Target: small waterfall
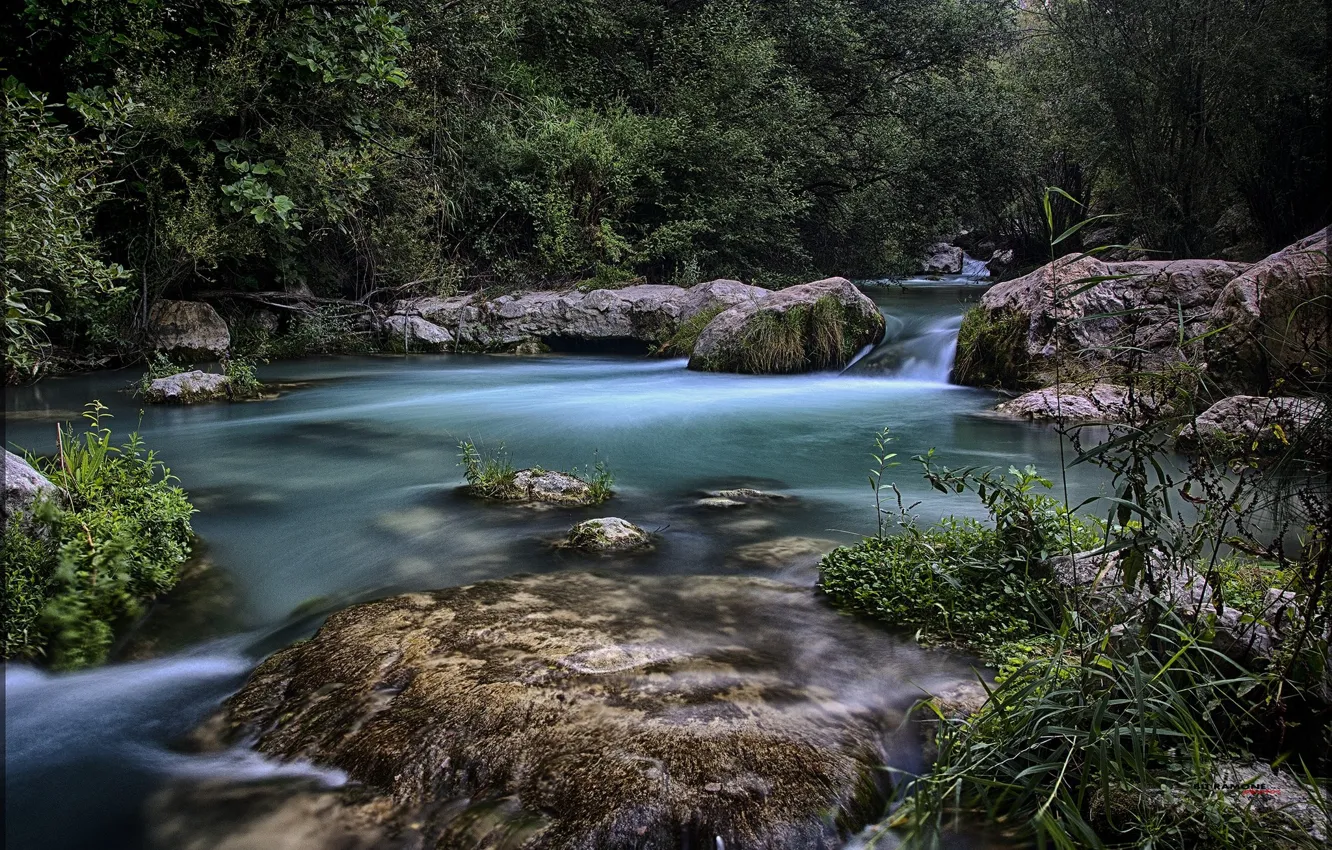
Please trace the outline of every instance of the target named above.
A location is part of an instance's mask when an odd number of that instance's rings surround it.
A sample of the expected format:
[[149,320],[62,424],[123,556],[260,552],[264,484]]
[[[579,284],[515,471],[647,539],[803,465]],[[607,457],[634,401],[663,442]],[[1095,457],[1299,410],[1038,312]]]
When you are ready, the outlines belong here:
[[904,380],[947,384],[953,364],[962,317],[955,315],[945,317],[933,316],[904,321],[890,317],[884,341],[854,365],[857,373],[877,373]]
[[964,252],[963,257],[963,265],[961,274],[965,277],[978,278],[988,278],[991,273],[988,267],[988,261],[983,261],[972,257]]

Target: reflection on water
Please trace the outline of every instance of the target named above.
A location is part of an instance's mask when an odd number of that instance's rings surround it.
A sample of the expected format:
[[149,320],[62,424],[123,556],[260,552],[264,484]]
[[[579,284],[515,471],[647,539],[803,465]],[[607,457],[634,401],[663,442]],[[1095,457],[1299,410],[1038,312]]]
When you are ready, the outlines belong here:
[[[888,340],[845,374],[768,377],[700,374],[685,370],[685,361],[603,356],[340,358],[274,364],[261,370],[262,379],[310,383],[268,402],[144,408],[123,390],[138,376],[124,371],[50,380],[8,393],[10,446],[48,452],[55,434],[43,411],[73,411],[95,397],[111,405],[120,433],[136,425],[197,501],[196,531],[208,541],[211,560],[230,573],[243,607],[237,614],[245,628],[269,629],[309,600],[348,600],[406,588],[434,588],[514,574],[588,567],[645,574],[760,574],[809,584],[814,578],[814,557],[783,563],[733,556],[741,548],[792,536],[849,542],[874,528],[873,501],[865,481],[874,431],[891,426],[903,464],[894,476],[922,518],[977,511],[974,501],[935,493],[923,484],[909,458],[933,447],[950,466],[1032,464],[1053,473],[1059,446],[1050,430],[978,416],[994,403],[993,394],[944,384],[964,295],[956,286],[923,289],[874,288],[892,330]],[[117,773],[140,732],[167,716],[188,726],[239,682],[250,662],[237,657],[208,663],[188,656],[138,667],[113,667],[61,683],[13,670],[7,728],[62,741],[62,759],[24,745],[9,750],[7,792],[21,801],[57,785],[92,800],[105,777]],[[617,496],[600,508],[548,511],[481,505],[458,494],[457,444],[462,439],[509,450],[516,464],[575,470],[604,460],[615,474]],[[660,535],[648,555],[598,560],[547,545],[581,518],[618,515]],[[740,485],[779,490],[795,499],[775,505],[711,511],[695,504],[702,491]],[[1096,471],[1079,466],[1069,472],[1075,501],[1097,489]],[[85,711],[49,712],[47,702],[76,696]],[[92,704],[113,706],[122,720],[98,724]],[[52,835],[43,847],[96,846]],[[132,777],[117,787],[129,798],[140,792]],[[123,770],[145,777],[160,768],[143,764]],[[109,807],[129,824],[132,807]],[[126,691],[100,689],[102,683],[122,682]],[[148,736],[159,748],[166,737],[159,729]],[[8,820],[23,830],[23,808]],[[71,738],[60,730],[86,726]]]

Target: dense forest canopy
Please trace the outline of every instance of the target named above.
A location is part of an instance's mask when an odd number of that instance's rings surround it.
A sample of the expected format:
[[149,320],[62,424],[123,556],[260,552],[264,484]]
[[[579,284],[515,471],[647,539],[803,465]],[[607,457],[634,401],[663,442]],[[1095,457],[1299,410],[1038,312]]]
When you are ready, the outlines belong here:
[[[1210,254],[1252,259],[1309,231],[1329,215],[1326,164],[1326,12],[1316,0],[1053,0],[1041,5],[1003,0],[423,0],[29,0],[0,26],[5,71],[6,295],[10,363],[30,364],[48,342],[82,349],[123,347],[155,299],[229,290],[299,290],[352,299],[492,286],[526,288],[633,279],[687,284],[723,275],[775,286],[816,275],[879,276],[908,269],[927,242],[968,228],[1032,261],[1045,249],[1039,198],[1047,185],[1060,185],[1095,212],[1117,213],[1112,238],[1171,256]],[[1059,213],[1071,220],[1087,213],[1070,205]]]

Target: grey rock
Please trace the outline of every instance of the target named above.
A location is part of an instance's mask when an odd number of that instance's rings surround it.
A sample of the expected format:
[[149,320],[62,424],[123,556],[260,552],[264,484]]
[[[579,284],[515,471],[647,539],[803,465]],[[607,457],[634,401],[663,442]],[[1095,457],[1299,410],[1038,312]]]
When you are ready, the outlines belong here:
[[1088,387],[1066,386],[1061,388],[1051,387],[1026,393],[996,406],[996,411],[1004,415],[1039,421],[1096,422],[1122,422],[1155,412],[1159,406],[1150,397],[1138,396],[1133,400],[1138,410],[1131,412],[1129,392],[1126,388],[1111,384],[1099,383]]
[[629,340],[657,346],[671,336],[683,322],[703,312],[755,300],[769,295],[767,290],[728,280],[715,280],[689,288],[661,285],[637,285],[613,290],[534,292],[486,301],[470,295],[447,298],[426,298],[397,304],[395,312],[415,312],[458,337],[464,347],[475,350],[510,350],[521,344],[535,342]]
[[153,306],[150,314],[148,332],[154,348],[185,357],[219,357],[228,351],[230,344],[230,335],[226,324],[212,306],[204,302],[160,300]]
[[[1072,253],[1022,277],[995,285],[982,297],[981,308],[992,316],[1015,313],[1028,329],[1017,350],[1003,353],[1007,360],[1029,362],[1038,377],[1049,377],[1057,359],[1095,370],[1160,368],[1185,360],[1202,360],[1203,343],[1189,341],[1206,333],[1213,305],[1221,292],[1247,266],[1216,260],[1142,261],[1110,263]],[[1180,321],[1182,317],[1185,346],[1181,346]]]
[[964,250],[945,242],[939,242],[931,246],[926,255],[920,262],[921,271],[927,274],[954,275],[962,272],[964,260]]
[[144,396],[147,400],[156,403],[192,403],[219,399],[227,397],[229,381],[226,375],[208,373],[198,370],[194,370],[152,380]]
[[1332,278],[1329,274],[1329,238],[1332,228],[1325,228],[1264,259],[1227,283],[1211,308],[1210,325],[1218,331],[1205,341],[1207,368],[1213,380],[1234,390],[1256,394],[1268,393],[1282,381],[1286,386],[1325,385],[1332,363],[1332,309],[1327,308],[1332,295]]
[[1315,399],[1288,397],[1269,398],[1256,396],[1232,396],[1217,402],[1185,426],[1177,437],[1179,448],[1192,451],[1219,451],[1224,453],[1247,454],[1254,450],[1261,454],[1280,453],[1289,442],[1297,440],[1313,423],[1326,419],[1327,413],[1324,403]]
[[886,324],[875,303],[844,278],[831,278],[786,288],[759,300],[740,303],[718,314],[700,333],[688,366],[695,370],[752,373],[793,373],[845,367],[863,347],[880,341]]
[[534,468],[518,470],[511,484],[501,492],[487,494],[487,498],[496,501],[536,505],[584,506],[597,503],[600,499],[589,484],[576,476],[566,473]]
[[709,498],[715,498],[741,502],[747,504],[765,504],[789,502],[794,501],[793,497],[784,494],[745,487],[706,492],[705,496]]
[[6,450],[4,454],[3,506],[3,515],[7,520],[23,514],[30,514],[35,502],[42,497],[53,497],[57,491],[55,486],[21,457]]
[[619,517],[592,518],[574,526],[560,544],[564,548],[571,548],[589,552],[606,553],[620,553],[644,549],[652,545],[652,536],[641,528]]
[[403,341],[420,343],[424,347],[438,351],[446,350],[454,340],[449,331],[420,317],[394,313],[383,320],[383,328],[389,338],[391,344],[402,345]]

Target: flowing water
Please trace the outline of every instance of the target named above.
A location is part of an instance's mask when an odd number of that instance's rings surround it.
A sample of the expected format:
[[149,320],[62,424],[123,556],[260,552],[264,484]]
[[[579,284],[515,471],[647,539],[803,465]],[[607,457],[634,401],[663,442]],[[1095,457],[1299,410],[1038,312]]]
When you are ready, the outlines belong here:
[[[7,442],[39,453],[53,448],[55,428],[93,398],[109,404],[121,434],[136,425],[200,508],[193,525],[235,593],[225,621],[176,627],[176,654],[64,677],[11,666],[6,672],[6,831],[9,847],[96,848],[139,846],[141,802],[166,776],[250,776],[305,768],[272,766],[243,751],[205,757],[175,753],[168,745],[217,706],[264,653],[309,632],[318,620],[301,615],[407,588],[438,588],[518,573],[599,566],[546,545],[582,517],[617,515],[661,534],[655,551],[619,568],[650,574],[762,574],[812,584],[817,555],[768,568],[733,556],[744,545],[793,535],[849,544],[874,529],[873,495],[866,482],[875,431],[891,427],[902,465],[891,473],[921,518],[980,513],[974,501],[929,490],[908,458],[934,447],[943,463],[956,466],[1033,464],[1051,474],[1060,466],[1060,441],[1049,429],[987,417],[995,395],[946,383],[961,314],[979,289],[963,282],[869,287],[889,321],[886,341],[841,374],[762,377],[689,373],[683,361],[607,356],[440,356],[333,358],[277,363],[261,369],[261,379],[288,385],[277,399],[243,404],[141,408],[125,390],[137,375],[112,372],[49,380],[7,394]],[[516,465],[578,470],[603,461],[615,474],[616,499],[599,509],[547,511],[479,505],[461,496],[460,440],[507,451]],[[719,513],[695,505],[702,492],[732,486],[757,487],[796,497],[771,510]],[[1093,473],[1080,467],[1069,483],[1075,501],[1100,486]]]

